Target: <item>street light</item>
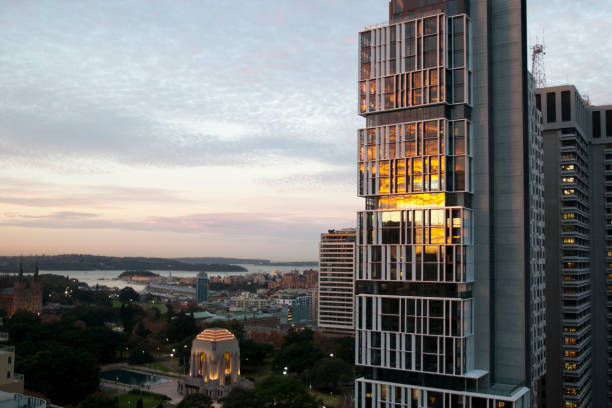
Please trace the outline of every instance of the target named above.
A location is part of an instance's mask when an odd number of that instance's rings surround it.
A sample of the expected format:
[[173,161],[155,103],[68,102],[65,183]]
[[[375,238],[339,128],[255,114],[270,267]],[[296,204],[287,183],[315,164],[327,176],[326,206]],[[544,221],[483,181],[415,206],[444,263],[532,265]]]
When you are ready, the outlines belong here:
[[334,356],[333,352],[332,354],[331,352],[329,355],[330,358],[333,358]]

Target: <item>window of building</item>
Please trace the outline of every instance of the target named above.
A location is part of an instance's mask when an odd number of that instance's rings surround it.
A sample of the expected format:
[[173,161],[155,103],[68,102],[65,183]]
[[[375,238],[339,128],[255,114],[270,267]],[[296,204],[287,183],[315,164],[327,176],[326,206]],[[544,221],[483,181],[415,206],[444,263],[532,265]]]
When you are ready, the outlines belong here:
[[607,110],[606,113],[606,119],[605,117],[606,123],[606,137],[612,137],[612,110]]
[[570,91],[563,91],[561,92],[562,114],[562,121],[570,121],[571,119],[571,108],[570,95]]
[[592,127],[593,137],[596,138],[600,138],[601,136],[601,112],[599,111],[594,111],[592,114]]
[[549,93],[547,93],[547,121],[548,123],[552,123],[556,122],[556,94],[553,92]]
[[541,100],[541,96],[540,94],[536,94],[536,108],[540,111],[542,111]]

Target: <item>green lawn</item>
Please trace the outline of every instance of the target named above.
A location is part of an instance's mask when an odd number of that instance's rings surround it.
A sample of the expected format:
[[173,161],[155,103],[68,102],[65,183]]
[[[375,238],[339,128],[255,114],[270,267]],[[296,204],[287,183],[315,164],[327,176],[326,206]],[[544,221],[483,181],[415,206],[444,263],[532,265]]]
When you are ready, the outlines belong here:
[[256,383],[261,381],[267,377],[273,374],[271,366],[271,358],[263,364],[255,368],[251,368],[241,367],[241,375],[248,378],[253,379]]
[[147,364],[146,366],[151,368],[157,370],[168,372],[169,372],[173,371],[168,367],[162,363],[158,361]]
[[311,395],[317,399],[323,400],[325,405],[330,408],[340,407],[344,399],[343,395],[340,393],[335,393],[331,397],[329,393],[322,393],[315,390],[311,391]]
[[138,399],[142,397],[144,408],[152,408],[156,407],[159,403],[164,401],[161,399],[157,399],[147,396],[140,397],[140,396],[128,393],[118,396],[119,402],[119,408],[136,408]]

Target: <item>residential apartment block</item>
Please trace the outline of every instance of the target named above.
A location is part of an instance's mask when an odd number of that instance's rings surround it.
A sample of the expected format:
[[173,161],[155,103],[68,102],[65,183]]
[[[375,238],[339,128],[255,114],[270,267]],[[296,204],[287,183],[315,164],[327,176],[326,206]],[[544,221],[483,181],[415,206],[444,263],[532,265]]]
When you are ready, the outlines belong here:
[[546,224],[546,266],[547,338],[546,342],[548,371],[546,375],[545,407],[612,407],[612,160],[612,106],[592,106],[573,85],[537,89],[537,106],[543,112],[545,174]]
[[321,234],[321,239],[319,247],[318,322],[318,327],[326,332],[341,335],[354,335],[354,305],[355,237],[356,233],[354,227],[338,230],[330,230],[326,233]]
[[526,5],[524,0],[394,0],[389,3],[389,22],[366,27],[359,35],[359,59],[358,110],[367,122],[358,132],[358,195],[365,198],[365,210],[358,213],[355,283],[356,364],[363,368],[364,376],[356,380],[355,399],[357,408],[392,407],[526,408],[541,404],[541,379],[545,371],[544,227],[542,130],[540,113],[535,107],[535,91],[526,67]]

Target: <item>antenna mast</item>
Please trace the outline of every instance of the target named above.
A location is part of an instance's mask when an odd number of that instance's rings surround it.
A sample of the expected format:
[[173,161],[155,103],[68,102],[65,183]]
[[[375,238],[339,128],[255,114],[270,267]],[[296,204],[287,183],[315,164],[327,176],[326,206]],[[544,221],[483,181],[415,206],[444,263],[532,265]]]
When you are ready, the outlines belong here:
[[546,75],[544,67],[544,55],[546,55],[544,43],[536,43],[532,48],[532,65],[531,69],[535,82],[536,88],[546,88]]

